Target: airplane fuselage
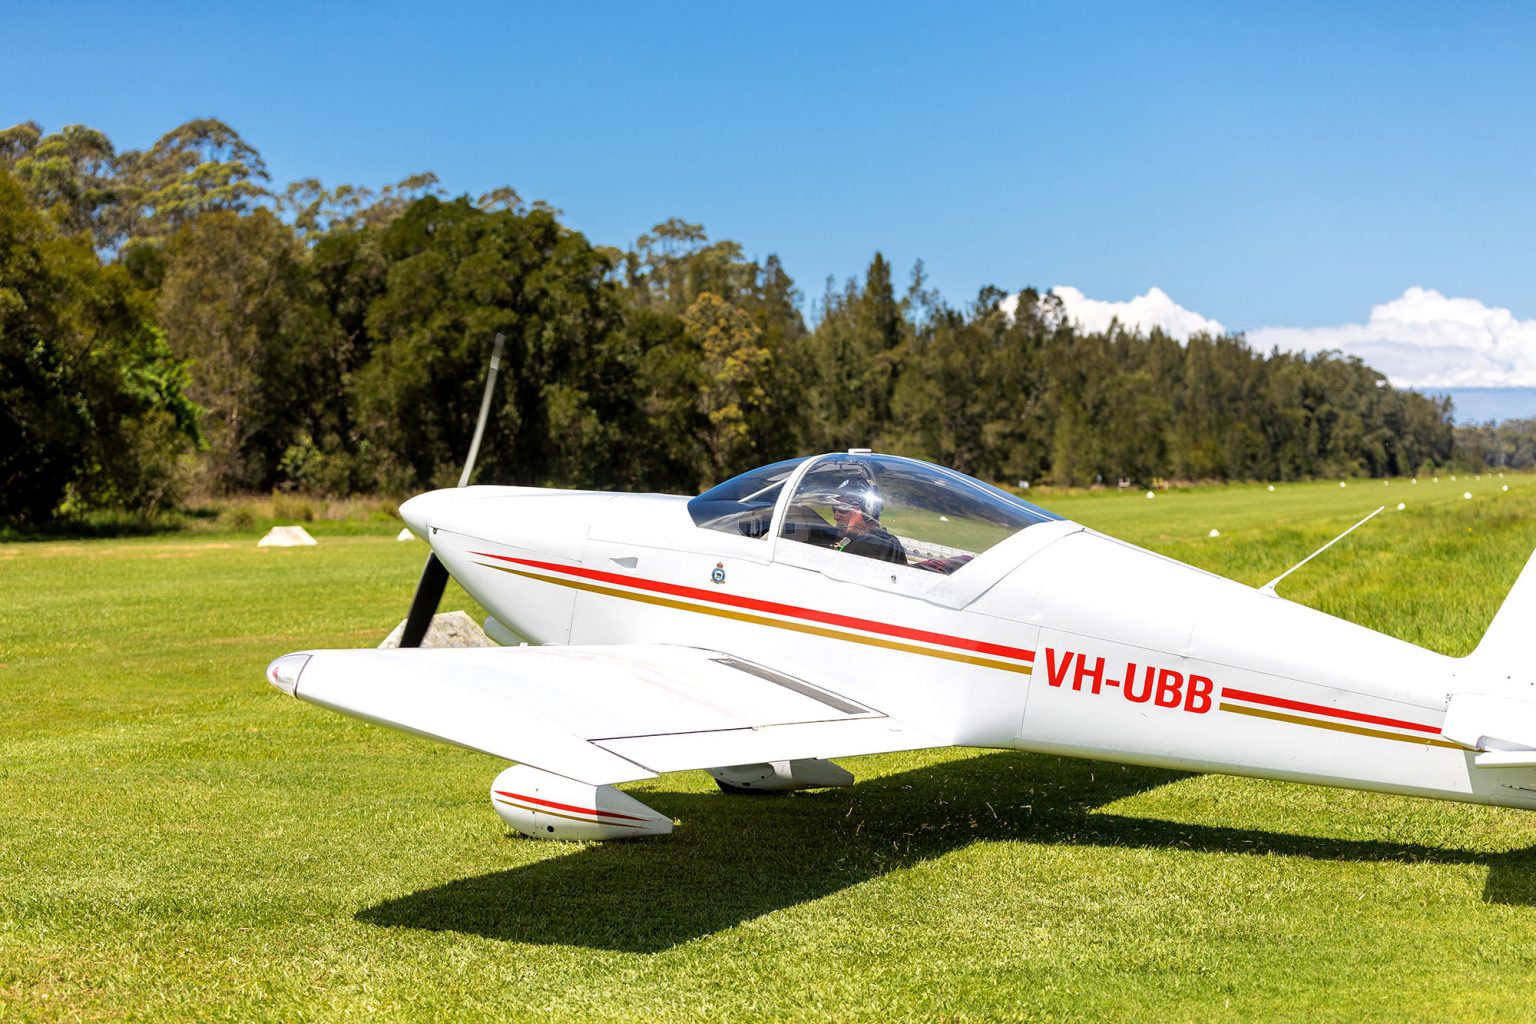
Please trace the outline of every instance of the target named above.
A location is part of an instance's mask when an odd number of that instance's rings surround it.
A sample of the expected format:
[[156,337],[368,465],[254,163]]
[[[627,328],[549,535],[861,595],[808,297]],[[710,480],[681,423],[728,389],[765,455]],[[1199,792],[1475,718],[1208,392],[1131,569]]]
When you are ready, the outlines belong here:
[[1473,748],[1442,735],[1449,695],[1467,684],[1462,662],[1120,542],[1067,521],[1043,522],[1020,531],[957,570],[941,573],[797,542],[780,533],[737,535],[697,525],[682,497],[478,487],[415,498],[415,519],[450,572],[503,626],[534,644],[666,644],[723,651],[821,684],[955,745],[1018,749],[1513,806],[1536,807],[1532,770],[1475,767]]

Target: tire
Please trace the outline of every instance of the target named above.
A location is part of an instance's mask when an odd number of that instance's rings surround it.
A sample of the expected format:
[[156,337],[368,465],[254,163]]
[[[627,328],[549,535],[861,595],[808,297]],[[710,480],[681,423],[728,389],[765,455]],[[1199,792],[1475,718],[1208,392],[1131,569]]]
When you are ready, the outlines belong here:
[[717,785],[724,794],[732,796],[763,797],[780,795],[775,791],[734,785],[715,779]]

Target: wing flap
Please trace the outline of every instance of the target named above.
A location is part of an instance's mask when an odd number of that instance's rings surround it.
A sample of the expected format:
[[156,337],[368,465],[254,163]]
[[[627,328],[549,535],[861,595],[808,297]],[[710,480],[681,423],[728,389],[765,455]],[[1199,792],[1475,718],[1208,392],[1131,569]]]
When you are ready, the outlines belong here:
[[[878,711],[813,684],[719,652],[664,645],[619,645],[584,647],[308,651],[292,685],[277,684],[300,698],[353,716],[525,764],[594,785],[638,780],[659,772],[810,757],[842,756],[941,745],[941,741],[888,718]],[[274,661],[295,664],[299,655]]]
[[942,741],[886,717],[765,726],[760,728],[608,739],[593,741],[599,747],[658,772],[813,758],[827,759],[857,754],[880,753],[918,749],[943,745]]

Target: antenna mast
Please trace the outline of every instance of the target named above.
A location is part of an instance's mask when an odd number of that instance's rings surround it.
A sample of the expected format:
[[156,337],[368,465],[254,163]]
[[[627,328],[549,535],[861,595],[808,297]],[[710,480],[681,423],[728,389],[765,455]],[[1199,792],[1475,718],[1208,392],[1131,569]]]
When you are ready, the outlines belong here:
[[1331,540],[1283,573],[1260,588],[1261,592],[1265,593],[1271,596],[1278,596],[1275,589],[1278,583],[1338,542],[1385,509],[1384,504],[1375,510]]

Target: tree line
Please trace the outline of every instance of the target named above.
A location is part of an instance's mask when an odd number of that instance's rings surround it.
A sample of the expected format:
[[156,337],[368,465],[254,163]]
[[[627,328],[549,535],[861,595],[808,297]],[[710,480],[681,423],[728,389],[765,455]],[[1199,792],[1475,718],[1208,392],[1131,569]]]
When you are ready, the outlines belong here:
[[1510,419],[1505,421],[1463,425],[1456,428],[1456,446],[1458,455],[1472,466],[1500,469],[1527,470],[1536,468],[1536,419]]
[[776,256],[760,260],[680,219],[667,220],[623,248],[593,243],[561,221],[561,211],[502,187],[478,197],[450,197],[430,173],[375,190],[308,179],[274,190],[259,152],[226,123],[206,118],[178,126],[145,151],[117,151],[103,133],[77,124],[50,134],[30,121],[0,133],[0,519],[29,525],[94,507],[152,511],[186,495],[295,489],[318,493],[400,493],[454,483],[472,431],[491,338],[500,331],[509,343],[477,480],[690,492],[762,462],[811,451],[867,446],[934,460],[992,481],[1076,483],[1160,478],[1285,480],[1344,474],[1401,474],[1450,463],[1454,455],[1449,403],[1396,389],[1358,358],[1254,351],[1240,336],[1199,336],[1182,343],[1159,331],[1084,331],[1069,321],[1055,296],[1024,288],[1011,312],[995,287],[956,307],[929,288],[920,263],[902,288],[883,256],[809,305]]

